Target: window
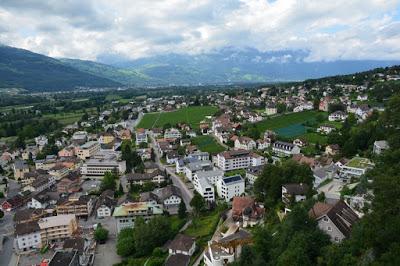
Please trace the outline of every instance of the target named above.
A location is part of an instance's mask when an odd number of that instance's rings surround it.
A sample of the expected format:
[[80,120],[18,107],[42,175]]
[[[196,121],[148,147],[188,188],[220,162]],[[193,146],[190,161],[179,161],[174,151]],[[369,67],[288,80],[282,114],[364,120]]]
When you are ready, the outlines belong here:
[[332,229],[329,225],[327,228],[328,231],[332,231]]
[[323,220],[324,222],[328,222],[329,221],[327,217],[324,217]]

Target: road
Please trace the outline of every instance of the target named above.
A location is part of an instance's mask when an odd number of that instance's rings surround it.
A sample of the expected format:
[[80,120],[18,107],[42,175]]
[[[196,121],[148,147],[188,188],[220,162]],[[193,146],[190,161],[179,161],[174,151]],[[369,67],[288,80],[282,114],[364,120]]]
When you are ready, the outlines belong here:
[[7,212],[6,212],[4,217],[3,218],[0,222],[0,235],[4,236],[3,244],[2,245],[0,244],[1,249],[0,252],[0,266],[8,266],[10,263],[13,256],[13,248],[14,238],[13,231],[14,233],[13,224],[13,213]]
[[187,207],[187,211],[191,211],[191,209],[190,202],[193,197],[193,193],[185,184],[181,179],[175,172],[175,168],[165,166],[160,160],[161,155],[160,154],[158,150],[155,146],[156,141],[155,140],[153,136],[150,136],[151,141],[150,145],[153,149],[155,153],[155,161],[156,163],[163,172],[164,170],[169,174],[174,185],[181,189],[183,199]]

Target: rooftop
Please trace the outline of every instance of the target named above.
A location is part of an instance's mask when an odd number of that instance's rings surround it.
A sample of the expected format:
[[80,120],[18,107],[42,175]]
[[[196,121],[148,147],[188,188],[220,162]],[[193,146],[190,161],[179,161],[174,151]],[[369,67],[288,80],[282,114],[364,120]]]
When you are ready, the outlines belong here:
[[356,168],[366,169],[372,167],[373,165],[373,163],[368,158],[356,157],[355,157],[350,160],[350,161],[346,163],[346,166]]
[[235,175],[233,176],[225,177],[221,180],[223,180],[225,184],[229,184],[238,182],[242,182],[243,180],[243,178],[239,175]]
[[68,225],[74,218],[75,220],[75,215],[73,214],[69,214],[67,215],[60,215],[43,218],[38,221],[39,225],[41,229],[48,228],[56,226]]

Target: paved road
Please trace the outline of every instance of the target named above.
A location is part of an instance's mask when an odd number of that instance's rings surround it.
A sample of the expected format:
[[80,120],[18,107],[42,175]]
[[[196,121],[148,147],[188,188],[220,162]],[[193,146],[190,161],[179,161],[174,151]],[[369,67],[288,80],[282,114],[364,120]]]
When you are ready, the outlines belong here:
[[0,235],[4,235],[3,244],[1,245],[0,256],[0,266],[7,266],[10,264],[13,254],[13,248],[14,238],[13,231],[14,233],[13,224],[13,213],[7,212],[6,212],[4,217],[3,218],[0,222]]
[[166,171],[170,176],[173,183],[176,186],[181,189],[183,199],[187,207],[187,211],[191,211],[191,209],[190,202],[193,197],[193,192],[189,189],[188,188],[178,175],[175,174],[175,169],[172,167],[168,167],[162,164],[160,160],[160,155],[156,147],[155,146],[155,142],[156,142],[153,136],[150,136],[151,141],[150,146],[154,149],[155,153],[155,159],[156,163],[162,171],[166,170]]

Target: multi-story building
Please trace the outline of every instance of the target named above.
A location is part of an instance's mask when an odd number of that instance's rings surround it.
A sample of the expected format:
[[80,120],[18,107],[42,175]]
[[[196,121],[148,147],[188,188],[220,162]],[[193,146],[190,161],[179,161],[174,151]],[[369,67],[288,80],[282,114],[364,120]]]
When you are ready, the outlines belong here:
[[272,149],[275,154],[282,157],[289,156],[293,155],[298,154],[301,152],[300,148],[296,145],[291,143],[279,141],[276,141],[273,145]]
[[367,158],[358,157],[354,157],[344,165],[341,168],[340,174],[342,178],[347,179],[351,178],[352,177],[359,177],[365,174],[367,170],[374,168],[374,164]]
[[18,181],[24,177],[24,174],[29,172],[29,168],[28,164],[24,161],[20,160],[18,160],[14,162],[13,166],[14,178]]
[[65,198],[61,198],[57,203],[56,205],[56,209],[57,215],[65,215],[72,214],[76,216],[77,217],[82,217],[86,218],[90,216],[92,212],[94,205],[94,199],[89,195],[85,195],[73,194],[70,196]]
[[120,174],[124,174],[126,170],[126,162],[124,161],[118,161],[115,159],[90,159],[83,163],[83,164],[81,168],[81,174],[86,177],[95,178],[102,178],[106,172],[117,172]]
[[214,187],[207,178],[197,178],[195,174],[194,182],[193,183],[196,190],[206,201],[210,202],[214,202],[215,200],[215,196]]
[[76,232],[78,228],[77,220],[74,214],[70,214],[66,215],[60,215],[43,218],[38,221],[38,224],[40,228],[40,234],[42,245],[43,246],[49,243],[56,242],[68,238]]
[[205,161],[198,161],[190,163],[184,166],[184,172],[186,177],[190,180],[192,180],[195,173],[201,171],[212,170],[213,168],[211,161],[207,160]]
[[166,129],[164,134],[164,138],[166,139],[181,138],[182,136],[182,135],[178,129],[174,128],[169,128],[171,129]]
[[147,182],[152,182],[156,184],[160,184],[165,181],[165,177],[163,172],[158,169],[154,171],[149,173],[134,173],[128,174],[126,175],[126,179],[129,184],[140,185],[142,185]]
[[195,181],[197,180],[205,178],[206,179],[212,184],[210,185],[215,185],[217,181],[224,177],[224,173],[222,170],[216,169],[214,170],[204,171],[200,171],[195,173],[193,179],[193,183],[197,182]]
[[56,184],[56,180],[54,176],[48,175],[41,175],[30,184],[24,187],[23,190],[26,191],[30,190],[28,191],[39,193],[51,187]]
[[218,195],[226,201],[228,202],[232,200],[234,196],[240,196],[245,193],[245,182],[243,178],[239,175],[233,175],[235,176],[224,177],[221,179],[216,183],[217,191]]
[[139,128],[135,133],[135,143],[137,146],[141,144],[139,143],[146,143],[148,142],[147,133],[145,129],[143,128]]
[[257,145],[257,143],[252,139],[248,137],[240,137],[236,139],[234,143],[234,148],[238,150],[242,149],[247,150],[251,150],[256,149]]
[[15,237],[18,250],[23,251],[27,251],[31,249],[38,249],[40,248],[42,243],[41,239],[40,228],[36,220],[24,223],[16,224],[15,229]]
[[142,217],[146,221],[150,219],[156,215],[163,215],[163,208],[161,204],[155,204],[152,202],[133,202],[131,203],[126,203],[116,207],[114,210],[113,216],[116,220],[117,232],[119,233],[122,229],[134,227],[134,224],[137,217]]
[[235,150],[231,151],[227,151],[217,154],[217,166],[224,171],[229,171],[239,169],[243,169],[247,168],[251,166],[263,165],[265,162],[265,158],[259,155],[247,150]]
[[99,143],[96,141],[90,141],[77,148],[77,149],[76,153],[79,158],[83,160],[89,158],[95,154],[100,151],[100,143]]

